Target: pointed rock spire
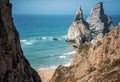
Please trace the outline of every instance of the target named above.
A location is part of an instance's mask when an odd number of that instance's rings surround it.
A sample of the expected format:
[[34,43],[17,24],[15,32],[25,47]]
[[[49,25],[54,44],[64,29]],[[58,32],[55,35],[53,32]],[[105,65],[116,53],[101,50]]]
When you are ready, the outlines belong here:
[[83,13],[81,7],[79,7],[76,13],[76,16],[74,21],[78,21],[82,19],[83,19]]
[[104,34],[110,31],[110,30],[113,26],[112,20],[110,16],[105,15],[103,7],[103,3],[101,2],[97,4],[92,8],[90,16],[87,18],[87,22],[88,22],[90,26],[90,30],[94,33],[96,34],[103,33]]
[[90,41],[91,39],[91,35],[89,30],[89,26],[87,22],[83,19],[83,13],[81,7],[79,7],[76,13],[76,15],[74,20],[68,31],[67,37],[66,41],[72,41],[76,43],[78,45],[80,45],[87,41]]
[[99,16],[103,14],[104,14],[103,3],[104,2],[100,2],[94,6],[91,12],[91,14],[94,14],[95,16],[96,13],[100,15]]

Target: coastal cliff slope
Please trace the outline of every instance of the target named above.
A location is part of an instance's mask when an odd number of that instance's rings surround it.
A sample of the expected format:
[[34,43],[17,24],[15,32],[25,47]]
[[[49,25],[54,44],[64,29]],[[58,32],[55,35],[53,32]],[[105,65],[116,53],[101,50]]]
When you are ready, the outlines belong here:
[[16,29],[13,23],[12,12],[12,4],[8,1],[10,0],[0,0],[0,82],[41,82],[41,80],[39,76],[35,70],[31,67],[27,59],[24,57],[20,44],[19,34]]
[[91,39],[91,35],[89,29],[89,25],[83,18],[83,13],[81,8],[79,8],[76,13],[76,16],[73,22],[68,31],[68,32],[67,36],[66,41],[70,41],[74,42],[79,45],[85,42],[86,41],[90,41]]
[[87,19],[87,23],[88,22],[90,26],[90,30],[94,33],[98,35],[99,33],[103,33],[104,34],[110,31],[113,27],[113,25],[111,17],[107,15],[104,13],[103,4],[104,3],[100,2],[94,6],[91,11],[90,15]]
[[120,80],[120,47],[120,25],[117,27],[112,29],[109,33],[105,34],[105,36],[103,38],[99,39],[97,43],[93,45],[81,45],[78,49],[76,54],[75,54],[71,64],[69,67],[67,67],[60,65],[56,70],[50,82],[119,82]]

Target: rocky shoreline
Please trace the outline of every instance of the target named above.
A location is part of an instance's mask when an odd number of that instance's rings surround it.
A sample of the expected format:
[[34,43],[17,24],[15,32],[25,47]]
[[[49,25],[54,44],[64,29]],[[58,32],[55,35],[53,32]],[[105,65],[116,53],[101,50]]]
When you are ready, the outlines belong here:
[[[120,80],[120,28],[120,24],[115,28],[113,28],[112,19],[108,16],[104,14],[103,5],[103,3],[101,2],[95,5],[92,10],[90,15],[87,20],[86,22],[83,18],[83,15],[82,10],[80,7],[76,13],[76,16],[72,24],[69,29],[67,37],[67,41],[72,41],[79,45],[77,52],[74,56],[70,66],[63,66],[61,65],[56,68],[58,69],[49,69],[43,70],[36,72],[30,65],[27,59],[25,58],[22,50],[20,44],[19,34],[16,29],[13,22],[12,13],[12,4],[8,1],[10,0],[0,0],[0,44],[1,42],[0,49],[0,82],[52,82],[119,82]],[[93,33],[97,36],[93,38],[92,37],[91,33]],[[53,38],[53,40],[58,40],[55,38]]]
[[[104,14],[103,5],[102,1],[94,6],[91,12],[91,14],[88,18],[87,21],[89,25],[89,28],[85,27],[84,23],[80,21],[83,21],[82,15],[82,11],[80,8],[77,12],[76,18],[75,19],[70,27],[68,32],[67,41],[71,41],[76,43],[78,47],[77,52],[74,56],[70,66],[66,67],[61,65],[56,69],[54,74],[50,80],[50,82],[119,82],[120,80],[120,39],[120,25],[117,25],[119,26],[113,28],[113,26],[112,19],[108,16]],[[87,28],[89,34],[90,33],[94,33],[96,36],[89,41],[86,39],[85,33]]]
[[105,36],[97,41],[94,45],[82,45],[78,48],[77,52],[74,56],[70,66],[68,67],[67,67],[60,65],[56,70],[50,82],[119,82],[120,80],[120,76],[119,78],[120,72],[120,45],[119,47],[120,40],[119,35],[120,37],[120,25],[116,26],[118,27],[112,29],[109,33],[105,34]]

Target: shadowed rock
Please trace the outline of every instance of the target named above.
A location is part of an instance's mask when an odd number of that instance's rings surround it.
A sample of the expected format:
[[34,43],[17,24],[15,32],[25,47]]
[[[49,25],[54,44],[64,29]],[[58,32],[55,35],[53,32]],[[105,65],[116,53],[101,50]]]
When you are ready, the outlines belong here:
[[19,33],[17,31],[13,23],[12,12],[12,4],[8,1],[10,0],[0,0],[0,82],[41,82],[40,78],[37,73],[30,65],[28,61],[24,56],[20,45]]

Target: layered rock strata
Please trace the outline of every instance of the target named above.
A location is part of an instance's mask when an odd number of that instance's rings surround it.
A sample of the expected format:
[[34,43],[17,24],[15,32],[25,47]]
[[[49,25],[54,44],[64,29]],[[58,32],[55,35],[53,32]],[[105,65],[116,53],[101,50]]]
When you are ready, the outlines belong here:
[[89,26],[87,22],[83,19],[83,13],[81,9],[82,8],[79,8],[76,13],[76,16],[73,22],[68,31],[67,37],[66,41],[72,41],[78,44],[79,45],[85,42],[86,41],[90,41],[91,39],[91,35],[89,30]]
[[30,65],[28,61],[24,56],[20,45],[19,33],[17,31],[13,23],[12,12],[12,4],[8,1],[10,0],[0,0],[0,82],[41,82],[40,78],[37,73]]

